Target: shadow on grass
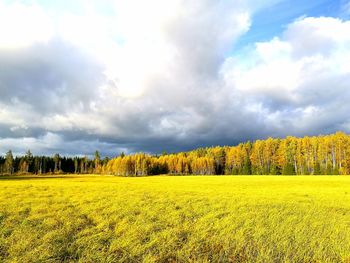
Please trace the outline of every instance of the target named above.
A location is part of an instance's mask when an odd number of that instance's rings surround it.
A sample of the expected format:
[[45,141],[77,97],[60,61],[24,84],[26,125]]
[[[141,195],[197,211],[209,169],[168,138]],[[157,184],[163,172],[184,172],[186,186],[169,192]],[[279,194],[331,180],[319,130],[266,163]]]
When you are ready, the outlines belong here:
[[[3,175],[5,176],[0,175],[0,181],[3,180],[27,180],[46,179],[70,179],[75,178],[84,177],[86,176],[71,175],[11,175],[13,176],[7,175]],[[85,175],[87,176],[89,175]]]

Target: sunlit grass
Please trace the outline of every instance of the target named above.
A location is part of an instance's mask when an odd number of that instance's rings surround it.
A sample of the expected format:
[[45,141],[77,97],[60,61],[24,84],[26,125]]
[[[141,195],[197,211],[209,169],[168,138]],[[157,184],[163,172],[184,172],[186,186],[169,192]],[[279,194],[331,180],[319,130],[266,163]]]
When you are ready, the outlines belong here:
[[21,178],[0,179],[0,262],[53,262],[70,261],[93,262],[189,262],[218,262],[338,262],[350,260],[350,177],[303,177],[241,176],[173,177],[167,176],[132,178],[86,176],[86,177],[52,178]]

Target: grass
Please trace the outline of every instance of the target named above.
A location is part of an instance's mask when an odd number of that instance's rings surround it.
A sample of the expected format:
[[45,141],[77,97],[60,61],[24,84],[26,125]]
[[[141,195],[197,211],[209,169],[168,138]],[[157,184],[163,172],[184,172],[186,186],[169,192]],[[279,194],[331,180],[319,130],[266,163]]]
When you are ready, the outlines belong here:
[[133,178],[86,176],[70,176],[66,177],[46,178],[16,177],[0,179],[0,262],[60,262],[64,261],[97,262],[273,262],[350,262],[350,177],[322,176],[318,177],[238,176],[197,176],[177,177],[165,176]]

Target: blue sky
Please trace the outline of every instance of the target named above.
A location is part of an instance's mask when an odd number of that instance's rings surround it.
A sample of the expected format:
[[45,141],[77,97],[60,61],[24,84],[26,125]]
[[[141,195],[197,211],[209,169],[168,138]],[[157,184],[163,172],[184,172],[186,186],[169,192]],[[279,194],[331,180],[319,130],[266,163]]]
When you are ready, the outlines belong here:
[[153,153],[189,150],[199,146],[228,145],[259,138],[324,134],[339,130],[350,132],[349,104],[350,96],[350,1],[290,1],[276,0],[218,1],[214,0],[180,1],[99,0],[56,1],[36,0],[16,1],[2,0],[0,4],[0,154],[12,149],[18,155],[30,148],[34,154],[92,154],[97,148],[104,155],[112,156],[122,151],[131,152],[143,151]]
[[274,37],[279,35],[284,31],[288,24],[301,17],[316,17],[325,16],[338,17],[344,19],[348,18],[349,15],[344,8],[347,2],[342,0],[313,0],[309,1],[301,0],[283,0],[262,9],[252,16],[252,24],[248,32],[240,38],[237,44],[238,49],[256,42],[266,41]]

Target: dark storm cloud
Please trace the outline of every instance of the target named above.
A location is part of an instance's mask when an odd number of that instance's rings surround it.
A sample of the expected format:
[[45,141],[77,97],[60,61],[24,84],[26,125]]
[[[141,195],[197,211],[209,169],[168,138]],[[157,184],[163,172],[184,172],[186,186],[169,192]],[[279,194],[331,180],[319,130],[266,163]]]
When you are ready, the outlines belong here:
[[0,49],[0,102],[6,103],[10,103],[15,100],[31,105],[35,111],[41,112],[45,114],[65,112],[71,107],[82,107],[88,111],[90,101],[96,96],[96,87],[103,82],[102,69],[94,59],[75,47],[64,42],[58,39],[54,39],[47,43],[38,44],[19,50],[8,51]]
[[[164,31],[160,35],[165,44],[175,55],[163,64],[161,72],[148,76],[142,95],[135,98],[124,97],[121,93],[120,87],[104,77],[104,68],[81,48],[57,37],[47,43],[37,43],[25,48],[10,50],[0,50],[0,102],[4,107],[0,118],[0,122],[7,127],[2,133],[1,151],[13,144],[17,147],[17,151],[31,147],[46,153],[60,152],[65,153],[87,153],[95,148],[110,154],[123,150],[131,152],[140,151],[154,152],[186,150],[199,146],[233,143],[244,138],[249,138],[249,126],[245,122],[245,116],[253,117],[241,111],[240,102],[232,102],[231,92],[225,86],[219,75],[220,66],[224,61],[224,54],[227,49],[249,26],[249,12],[245,3],[236,4],[206,1],[184,4],[170,21],[161,21]],[[127,22],[133,24],[143,20],[130,14]],[[126,60],[127,64],[134,63],[136,67],[140,61]],[[127,32],[135,29],[126,25]],[[139,72],[132,73],[137,79]],[[141,50],[144,44],[137,43]],[[154,52],[145,48],[144,52]],[[153,56],[160,56],[156,51]],[[149,20],[146,13],[145,21]],[[243,130],[245,135],[239,135]]]
[[[341,34],[333,36],[324,25],[329,23],[342,30],[345,23],[338,21],[299,20],[287,28],[282,40],[267,42],[262,50],[251,51],[258,57],[251,61],[237,60],[223,57],[228,47],[233,46],[235,40],[249,28],[249,12],[242,6],[220,2],[202,1],[194,3],[186,3],[185,8],[169,21],[162,21],[162,32],[153,40],[166,50],[163,55],[172,54],[163,59],[156,48],[146,46],[148,39],[137,40],[137,56],[124,47],[134,40],[125,41],[124,45],[112,46],[108,63],[104,63],[100,56],[94,56],[91,49],[74,44],[57,36],[46,43],[42,42],[11,50],[0,48],[0,153],[12,148],[18,154],[30,149],[37,154],[52,154],[56,152],[69,155],[75,154],[90,155],[97,149],[104,155],[113,156],[121,152],[134,152],[143,151],[152,153],[171,152],[215,145],[230,145],[249,140],[271,136],[308,135],[330,132],[340,129],[350,131],[349,107],[347,102],[350,98],[348,86],[350,82],[349,71],[345,70],[350,52],[348,39],[343,39]],[[123,95],[123,74],[117,70],[130,75],[131,82],[142,79],[140,90],[132,96]],[[316,28],[322,32],[321,37],[314,35],[321,43],[312,46],[312,41],[305,37]],[[158,60],[160,71],[147,71],[154,60]],[[107,77],[106,69],[114,73],[113,77]],[[298,39],[303,39],[308,42],[300,46]],[[225,65],[232,60],[234,65]],[[125,53],[131,56],[124,59]],[[125,26],[131,31],[136,29]]]
[[9,137],[14,138],[31,137],[35,137],[42,136],[46,134],[46,132],[44,129],[40,128],[30,127],[32,128],[26,127],[18,127],[10,125],[4,124],[0,124],[0,138],[7,138]]

